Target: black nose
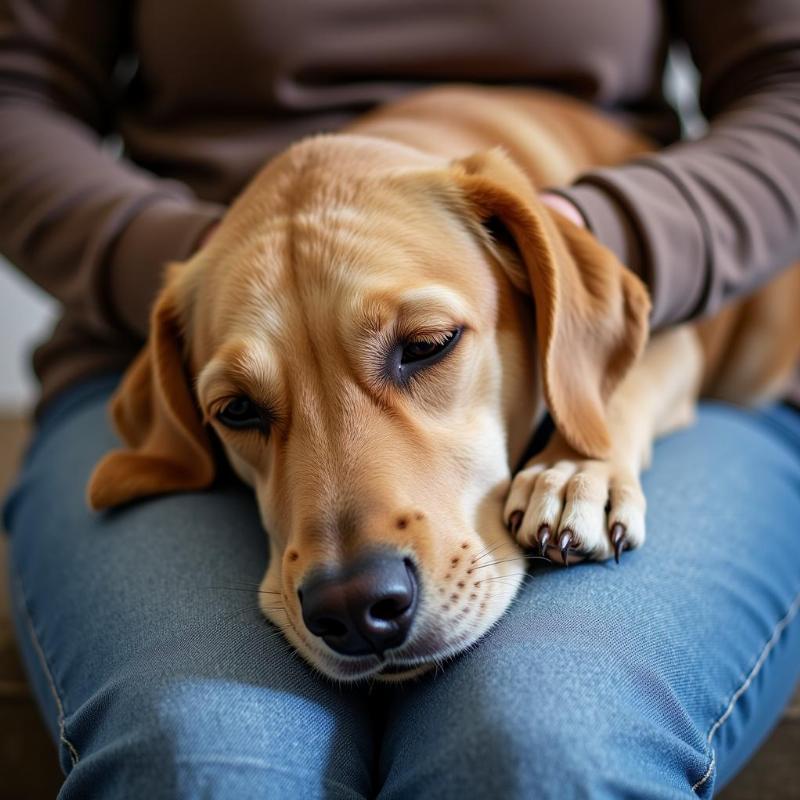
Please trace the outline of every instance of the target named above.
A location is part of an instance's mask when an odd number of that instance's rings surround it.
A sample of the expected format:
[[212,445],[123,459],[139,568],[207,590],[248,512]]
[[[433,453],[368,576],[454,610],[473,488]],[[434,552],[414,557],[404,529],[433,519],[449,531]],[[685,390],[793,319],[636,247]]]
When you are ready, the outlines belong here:
[[322,639],[336,652],[347,655],[382,654],[388,649],[399,646],[406,640],[417,606],[417,580],[411,560],[380,554],[371,554],[341,569],[313,574],[298,591],[304,621],[309,631]]

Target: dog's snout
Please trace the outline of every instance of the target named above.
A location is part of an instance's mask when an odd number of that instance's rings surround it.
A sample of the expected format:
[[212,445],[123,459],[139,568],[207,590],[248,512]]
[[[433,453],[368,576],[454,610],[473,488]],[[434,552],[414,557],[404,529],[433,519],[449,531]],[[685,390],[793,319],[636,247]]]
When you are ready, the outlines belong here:
[[411,561],[397,556],[373,555],[358,560],[347,567],[314,575],[298,591],[305,625],[311,633],[322,638],[333,650],[344,655],[382,654],[387,650],[401,645],[406,639],[416,611],[418,590],[415,570]]

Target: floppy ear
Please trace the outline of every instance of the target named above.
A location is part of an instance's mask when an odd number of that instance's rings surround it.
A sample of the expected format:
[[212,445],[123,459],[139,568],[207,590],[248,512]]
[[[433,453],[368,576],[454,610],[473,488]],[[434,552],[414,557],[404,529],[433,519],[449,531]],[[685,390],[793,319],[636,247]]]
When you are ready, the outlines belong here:
[[538,345],[547,403],[557,427],[574,449],[588,457],[606,458],[611,445],[606,416],[606,401],[642,351],[648,335],[649,298],[642,282],[590,233],[542,205],[527,177],[502,151],[494,150],[459,161],[453,167],[473,213],[488,231],[502,231],[517,254],[503,260],[510,278],[518,287],[531,293],[535,304]]
[[215,471],[211,445],[192,396],[183,358],[180,315],[174,286],[168,285],[161,292],[151,315],[149,342],[126,373],[112,400],[111,411],[116,429],[127,447],[107,454],[96,466],[91,476],[87,491],[89,505],[96,510],[117,506],[142,497],[178,491],[206,488],[214,479]]

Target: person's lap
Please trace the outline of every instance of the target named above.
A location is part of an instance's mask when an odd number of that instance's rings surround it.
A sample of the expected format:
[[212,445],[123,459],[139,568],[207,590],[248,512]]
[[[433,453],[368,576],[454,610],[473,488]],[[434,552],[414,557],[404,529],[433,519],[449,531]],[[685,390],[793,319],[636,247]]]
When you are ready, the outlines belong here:
[[450,666],[437,680],[408,688],[404,702],[391,705],[381,765],[387,788],[383,798],[415,797],[415,789],[447,776],[453,797],[680,797],[695,791],[704,797],[734,774],[773,725],[800,672],[800,534],[800,415],[782,407],[765,416],[722,407],[704,407],[697,426],[660,442],[643,486],[649,499],[648,540],[641,550],[623,554],[622,562],[533,570],[514,608],[479,647]]
[[250,493],[243,486],[225,485],[212,492],[161,498],[100,516],[86,510],[84,483],[95,461],[115,442],[105,423],[105,406],[111,382],[82,388],[45,419],[7,509],[7,528],[11,534],[13,602],[23,655],[52,729],[58,738],[55,692],[63,705],[64,727],[60,750],[62,766],[70,772],[62,793],[65,798],[110,797],[253,797],[363,797],[369,789],[371,758],[364,693],[340,690],[316,677],[257,611],[255,590],[266,566],[266,540]]
[[8,508],[17,631],[34,686],[69,773],[62,796],[234,797],[471,797],[672,796],[705,795],[733,774],[775,722],[800,670],[800,623],[796,617],[800,583],[800,415],[783,407],[759,414],[705,406],[697,426],[660,442],[644,485],[649,501],[647,543],[621,563],[533,569],[518,600],[499,625],[470,652],[412,685],[372,688],[335,686],[314,673],[258,614],[254,592],[267,560],[265,539],[249,490],[229,483],[208,492],[162,498],[103,515],[89,513],[83,500],[86,478],[95,461],[114,441],[105,422],[105,401],[113,382],[105,379],[74,390],[46,416]]

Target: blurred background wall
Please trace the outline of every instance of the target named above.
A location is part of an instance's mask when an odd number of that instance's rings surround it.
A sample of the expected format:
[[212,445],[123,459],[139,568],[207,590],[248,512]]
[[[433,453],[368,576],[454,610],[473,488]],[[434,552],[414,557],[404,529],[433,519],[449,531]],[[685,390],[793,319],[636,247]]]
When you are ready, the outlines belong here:
[[0,257],[0,413],[18,412],[27,409],[35,396],[35,387],[30,366],[30,354],[35,343],[42,339],[54,322],[57,309],[55,302],[22,276]]

